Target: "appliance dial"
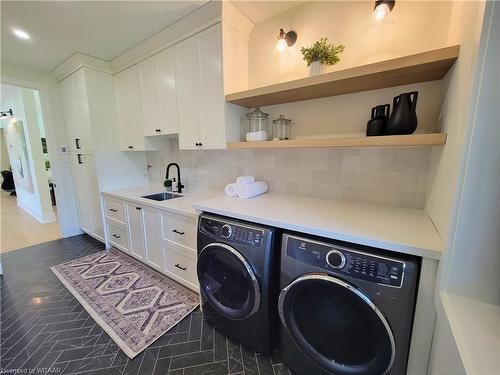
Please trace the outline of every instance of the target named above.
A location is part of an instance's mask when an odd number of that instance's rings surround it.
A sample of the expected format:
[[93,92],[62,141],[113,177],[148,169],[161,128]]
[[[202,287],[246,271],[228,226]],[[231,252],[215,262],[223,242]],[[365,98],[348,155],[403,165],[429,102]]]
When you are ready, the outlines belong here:
[[222,226],[221,231],[221,235],[223,238],[227,238],[231,237],[232,233],[232,229],[230,225],[226,224]]
[[336,250],[332,250],[327,254],[326,259],[327,262],[332,268],[339,269],[345,266],[346,261],[345,257],[340,251]]

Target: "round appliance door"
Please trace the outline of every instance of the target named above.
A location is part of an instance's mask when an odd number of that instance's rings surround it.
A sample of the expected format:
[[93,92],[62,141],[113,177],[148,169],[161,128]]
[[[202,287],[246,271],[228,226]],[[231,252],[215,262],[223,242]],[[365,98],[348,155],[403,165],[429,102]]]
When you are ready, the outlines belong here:
[[278,307],[281,320],[296,344],[308,358],[326,371],[338,375],[379,375],[387,373],[393,363],[395,354],[395,346],[393,333],[386,319],[374,303],[363,293],[352,285],[334,277],[320,274],[309,274],[298,278],[286,287],[280,294]]
[[224,316],[231,319],[243,319],[253,314],[258,310],[260,303],[260,288],[256,277],[252,268],[245,258],[236,250],[226,244],[218,243],[214,243],[205,246],[198,256],[197,271],[201,290],[211,306],[217,311]]

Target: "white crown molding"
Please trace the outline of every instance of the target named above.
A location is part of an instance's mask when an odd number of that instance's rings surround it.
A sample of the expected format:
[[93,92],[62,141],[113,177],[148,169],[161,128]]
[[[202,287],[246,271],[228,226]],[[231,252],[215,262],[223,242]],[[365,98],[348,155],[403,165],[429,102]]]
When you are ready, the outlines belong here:
[[52,71],[52,73],[59,82],[79,69],[83,67],[111,74],[112,72],[110,63],[106,61],[102,60],[96,58],[79,52],[75,52],[55,68]]

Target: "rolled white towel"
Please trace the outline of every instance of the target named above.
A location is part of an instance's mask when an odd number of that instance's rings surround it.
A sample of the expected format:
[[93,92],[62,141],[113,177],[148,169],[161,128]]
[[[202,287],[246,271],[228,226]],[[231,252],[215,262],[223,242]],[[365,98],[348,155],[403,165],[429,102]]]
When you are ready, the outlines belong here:
[[238,194],[238,187],[236,183],[232,183],[227,185],[226,184],[224,191],[227,196],[232,197],[236,197]]
[[249,184],[237,184],[238,190],[238,196],[241,198],[250,198],[263,194],[267,192],[269,188],[267,183],[264,181],[259,181]]
[[239,184],[250,184],[255,182],[255,180],[254,176],[239,176],[241,177],[237,177],[236,183]]

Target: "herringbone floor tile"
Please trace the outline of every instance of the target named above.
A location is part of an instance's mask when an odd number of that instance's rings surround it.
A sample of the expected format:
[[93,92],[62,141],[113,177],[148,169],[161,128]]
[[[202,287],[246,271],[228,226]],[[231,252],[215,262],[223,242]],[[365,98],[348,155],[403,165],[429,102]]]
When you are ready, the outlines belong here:
[[52,266],[102,250],[102,244],[86,235],[82,235],[45,243],[2,255],[3,276],[0,280],[0,373],[11,373],[106,374],[148,375],[173,374],[181,375],[206,374],[278,375],[290,373],[282,363],[278,351],[270,357],[249,351],[212,328],[204,319],[201,311],[196,310],[131,361],[96,323],[48,268]]

